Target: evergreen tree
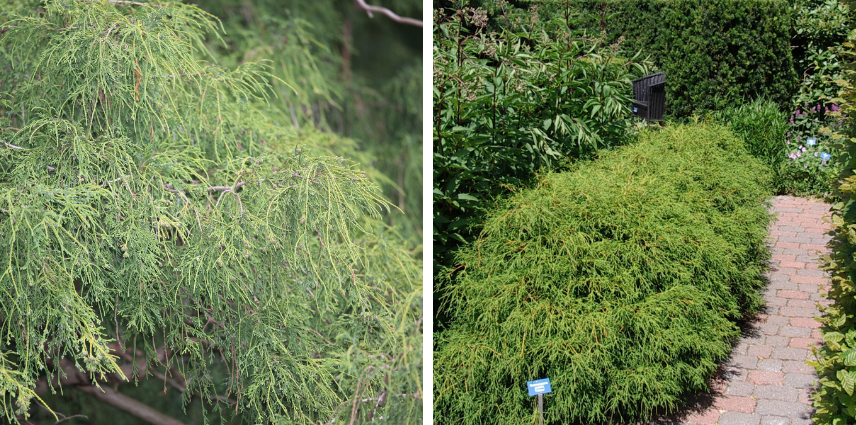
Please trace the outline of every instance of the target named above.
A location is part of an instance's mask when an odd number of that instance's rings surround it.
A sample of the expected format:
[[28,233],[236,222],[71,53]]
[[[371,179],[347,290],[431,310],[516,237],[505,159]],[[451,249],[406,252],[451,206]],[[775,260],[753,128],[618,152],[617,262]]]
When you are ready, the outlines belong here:
[[[0,292],[0,401],[6,421],[26,420],[38,404],[52,411],[42,396],[75,388],[152,423],[173,423],[177,420],[116,390],[121,383],[157,381],[165,390],[178,389],[184,408],[196,400],[205,419],[265,423],[362,423],[384,418],[393,423],[418,422],[421,417],[421,267],[411,242],[383,223],[381,214],[391,208],[376,183],[384,174],[343,157],[365,162],[371,157],[353,141],[334,135],[312,108],[319,105],[301,85],[323,72],[288,64],[244,60],[227,67],[212,47],[224,28],[219,20],[199,7],[174,1],[143,2],[114,0],[22,0],[0,6],[0,238]],[[302,43],[295,47],[313,67],[312,49]]]

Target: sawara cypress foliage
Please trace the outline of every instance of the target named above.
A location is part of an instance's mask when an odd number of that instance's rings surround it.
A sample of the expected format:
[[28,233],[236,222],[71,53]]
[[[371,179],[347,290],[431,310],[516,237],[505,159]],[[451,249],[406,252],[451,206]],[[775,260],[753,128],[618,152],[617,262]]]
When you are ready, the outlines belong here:
[[379,220],[387,205],[369,170],[361,171],[356,163],[326,152],[352,154],[353,143],[303,126],[300,131],[267,108],[270,75],[264,63],[247,63],[229,70],[205,61],[203,38],[219,31],[217,19],[196,7],[172,1],[152,2],[65,0],[3,6],[3,17],[23,13],[2,24],[0,43],[0,286],[0,406],[6,421],[19,422],[43,401],[38,394],[81,390],[125,403],[127,398],[111,389],[118,383],[155,379],[180,392],[183,405],[200,398],[208,421],[219,416],[244,422],[298,424],[386,421],[393,423],[419,422],[421,417],[421,266],[407,250],[411,248]]
[[692,125],[643,132],[637,144],[617,149],[592,162],[582,163],[572,172],[547,174],[536,188],[519,192],[489,214],[479,239],[458,253],[456,279],[446,288],[448,309],[453,315],[450,328],[436,336],[434,360],[435,417],[439,423],[494,424],[537,423],[537,399],[527,395],[526,381],[550,377],[553,392],[545,397],[545,424],[631,423],[679,408],[683,393],[708,390],[707,381],[719,361],[728,357],[732,339],[740,333],[735,322],[761,307],[762,276],[769,253],[764,241],[770,217],[764,205],[770,193],[768,168],[745,152],[742,142],[722,126]]

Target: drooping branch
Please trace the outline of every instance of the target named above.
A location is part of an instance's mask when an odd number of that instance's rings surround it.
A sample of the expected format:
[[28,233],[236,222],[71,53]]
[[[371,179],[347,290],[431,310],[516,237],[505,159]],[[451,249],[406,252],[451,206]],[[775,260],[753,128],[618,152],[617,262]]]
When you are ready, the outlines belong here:
[[130,397],[124,395],[107,386],[100,388],[94,386],[84,385],[76,388],[93,395],[97,398],[104,402],[129,413],[143,420],[153,424],[172,425],[185,425],[184,423],[162,413]]
[[385,8],[366,4],[364,0],[355,0],[355,3],[360,9],[365,10],[369,17],[373,19],[373,12],[384,14],[394,21],[414,26],[423,27],[423,22],[419,20],[400,16]]

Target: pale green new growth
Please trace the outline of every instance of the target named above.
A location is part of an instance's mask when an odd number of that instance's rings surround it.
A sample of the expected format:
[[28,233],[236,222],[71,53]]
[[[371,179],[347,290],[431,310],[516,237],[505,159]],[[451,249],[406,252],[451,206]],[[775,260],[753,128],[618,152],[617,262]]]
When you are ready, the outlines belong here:
[[[0,38],[0,66],[8,75],[0,79],[0,246],[3,253],[0,271],[0,387],[6,419],[27,414],[39,380],[51,386],[63,378],[60,363],[67,360],[95,380],[140,379],[135,368],[122,370],[120,363],[144,355],[162,374],[185,385],[184,402],[199,394],[221,412],[236,412],[255,423],[327,423],[335,418],[368,420],[399,410],[402,418],[420,417],[421,270],[399,238],[376,220],[387,205],[375,184],[349,160],[306,152],[298,147],[324,137],[311,129],[282,128],[262,113],[270,77],[263,64],[250,64],[228,71],[201,60],[202,37],[220,28],[213,17],[194,6],[166,0],[149,5],[118,1],[49,1],[39,16],[22,17],[4,25],[9,31]],[[361,398],[386,399],[390,402],[364,403]]]

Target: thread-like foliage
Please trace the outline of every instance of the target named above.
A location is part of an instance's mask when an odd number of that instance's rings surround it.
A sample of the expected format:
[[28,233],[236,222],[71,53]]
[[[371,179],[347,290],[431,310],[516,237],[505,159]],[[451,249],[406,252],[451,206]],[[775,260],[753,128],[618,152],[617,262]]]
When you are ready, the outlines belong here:
[[336,147],[336,138],[305,127],[299,131],[266,110],[269,74],[263,62],[225,69],[204,61],[203,37],[218,33],[217,20],[197,7],[167,0],[150,4],[120,1],[48,1],[42,8],[4,23],[0,49],[0,251],[4,253],[0,273],[0,387],[3,391],[0,407],[9,422],[26,417],[35,393],[67,378],[62,365],[71,364],[87,374],[90,383],[142,379],[135,368],[123,369],[120,364],[138,357],[182,383],[184,404],[197,396],[225,416],[229,411],[253,423],[326,423],[337,419],[363,422],[384,417],[401,424],[420,420],[421,272],[402,239],[378,220],[387,204],[375,183],[352,162],[306,146]]
[[519,192],[489,214],[479,239],[458,252],[459,269],[447,271],[457,275],[444,290],[447,309],[452,315],[450,328],[436,336],[434,360],[435,417],[440,423],[499,424],[537,423],[537,400],[527,395],[525,381],[549,377],[554,391],[545,397],[545,424],[630,423],[679,408],[684,392],[707,390],[707,381],[719,361],[730,355],[731,339],[739,334],[735,321],[760,308],[765,260],[770,255],[764,241],[770,216],[763,205],[770,193],[768,168],[745,152],[742,142],[721,126],[696,124],[643,132],[637,144],[617,149],[595,161],[578,165],[574,171],[544,175],[537,188]]

